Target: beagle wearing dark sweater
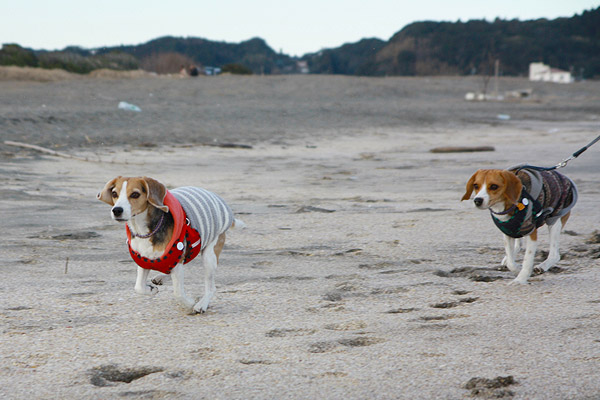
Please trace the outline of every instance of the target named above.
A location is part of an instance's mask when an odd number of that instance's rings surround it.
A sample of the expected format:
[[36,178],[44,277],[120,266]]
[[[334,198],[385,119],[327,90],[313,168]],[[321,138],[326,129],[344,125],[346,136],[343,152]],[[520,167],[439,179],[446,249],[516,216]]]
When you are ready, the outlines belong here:
[[[170,191],[160,182],[148,177],[124,177],[120,176],[109,181],[96,198],[112,206],[111,219],[125,224],[130,255],[138,266],[135,290],[141,294],[155,294],[159,290],[154,286],[146,284],[150,269],[162,273],[151,281],[159,286],[170,274],[173,282],[174,294],[180,305],[190,313],[204,313],[216,291],[214,277],[219,257],[225,242],[225,232],[236,224],[243,227],[243,222],[235,219],[229,206],[217,195],[204,189],[193,187],[180,187]],[[186,295],[184,288],[184,265],[197,256],[201,254],[205,270],[205,294],[201,300],[195,301]]]
[[[527,282],[533,271],[534,258],[537,247],[537,229],[545,224],[548,226],[550,237],[550,249],[547,259],[535,268],[538,272],[544,272],[552,267],[560,260],[559,245],[560,234],[570,215],[571,210],[577,201],[577,189],[573,181],[556,171],[549,171],[523,166],[517,166],[506,170],[490,169],[476,171],[469,180],[462,200],[468,200],[475,191],[474,204],[479,209],[489,209],[494,223],[504,234],[505,251],[506,255],[501,264],[517,275],[513,282],[523,284]],[[526,248],[522,266],[519,272],[515,262],[515,253],[520,249],[519,239],[525,236]]]

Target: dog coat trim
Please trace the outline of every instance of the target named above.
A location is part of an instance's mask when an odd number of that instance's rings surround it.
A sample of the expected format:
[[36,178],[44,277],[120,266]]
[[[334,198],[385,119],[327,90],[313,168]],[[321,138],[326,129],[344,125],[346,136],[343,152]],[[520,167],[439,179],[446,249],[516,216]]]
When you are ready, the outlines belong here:
[[162,203],[169,208],[174,220],[173,236],[162,256],[156,259],[150,259],[142,256],[131,248],[131,233],[128,226],[126,226],[127,242],[130,254],[132,258],[140,268],[155,270],[165,274],[170,274],[171,270],[181,261],[185,264],[194,259],[200,253],[202,240],[198,231],[191,227],[187,218],[184,210],[178,200],[168,190]]
[[533,216],[534,222],[542,216],[542,210],[541,206],[527,191],[523,189],[519,201],[516,205],[516,212],[507,221],[502,221],[495,217],[493,212],[490,208],[490,213],[495,224],[502,232],[508,236],[515,238],[520,238],[529,234],[537,227],[534,225],[530,225],[524,226],[526,221],[530,220]]

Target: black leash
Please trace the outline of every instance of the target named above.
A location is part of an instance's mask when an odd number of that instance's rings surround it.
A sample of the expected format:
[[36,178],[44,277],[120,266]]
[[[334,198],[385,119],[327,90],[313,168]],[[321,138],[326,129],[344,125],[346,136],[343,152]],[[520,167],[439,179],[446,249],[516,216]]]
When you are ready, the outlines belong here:
[[600,135],[593,140],[585,146],[578,150],[570,156],[562,161],[556,165],[551,167],[542,167],[527,165],[520,166],[518,170],[525,168],[537,170],[542,171],[548,171],[561,168],[567,166],[568,162],[576,158],[580,155],[590,147],[600,140]]

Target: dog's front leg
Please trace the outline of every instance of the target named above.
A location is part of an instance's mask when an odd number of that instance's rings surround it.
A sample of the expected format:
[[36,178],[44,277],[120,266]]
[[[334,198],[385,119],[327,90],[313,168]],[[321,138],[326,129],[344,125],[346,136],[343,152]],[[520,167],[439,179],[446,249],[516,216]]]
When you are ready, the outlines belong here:
[[506,254],[501,264],[507,266],[508,269],[515,274],[519,272],[515,262],[515,254],[518,244],[518,240],[515,239],[507,235],[504,235],[505,253]]
[[195,302],[190,298],[186,295],[184,287],[184,267],[183,263],[179,263],[178,265],[173,268],[170,275],[171,275],[173,285],[174,295],[177,300],[182,308],[189,313],[193,313],[193,310]]
[[520,272],[517,276],[512,283],[526,284],[533,270],[533,266],[535,254],[537,249],[537,231],[533,231],[530,235],[526,237],[526,245],[525,254],[523,260],[523,264]]
[[151,285],[147,285],[146,283],[150,270],[142,268],[138,266],[137,269],[137,277],[135,285],[135,291],[140,294],[149,295],[158,293],[158,289]]

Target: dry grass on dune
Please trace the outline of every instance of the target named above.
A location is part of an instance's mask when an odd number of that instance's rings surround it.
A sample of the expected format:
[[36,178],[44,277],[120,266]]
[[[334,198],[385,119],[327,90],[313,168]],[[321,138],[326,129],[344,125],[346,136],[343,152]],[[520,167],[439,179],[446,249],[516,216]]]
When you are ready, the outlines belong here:
[[0,66],[0,81],[25,81],[48,82],[81,78],[81,75],[71,73],[61,69],[45,69],[29,67],[5,66]]
[[95,70],[86,75],[82,75],[65,71],[61,69],[46,69],[29,67],[7,66],[0,66],[0,81],[21,81],[44,82],[52,82],[57,81],[78,79],[85,77],[112,79],[131,79],[152,76],[149,72],[142,70],[121,71],[106,69],[101,69]]
[[156,75],[140,69],[136,70],[122,71],[107,69],[98,69],[90,72],[87,76],[95,78],[120,79],[133,79],[151,76],[156,76]]

